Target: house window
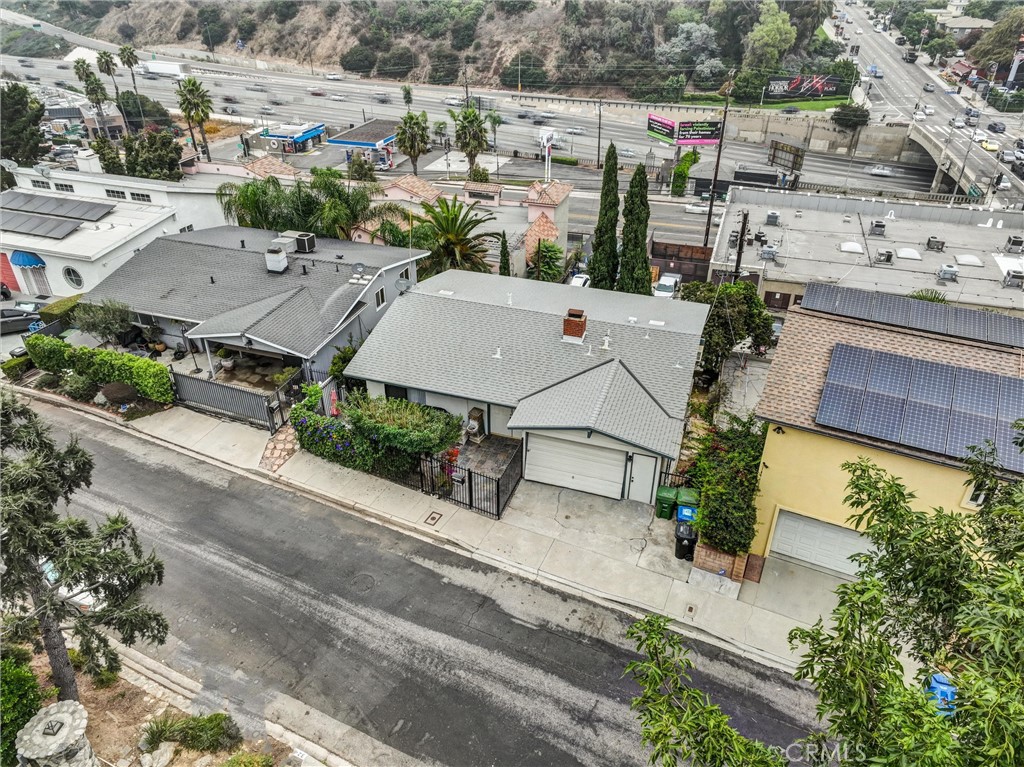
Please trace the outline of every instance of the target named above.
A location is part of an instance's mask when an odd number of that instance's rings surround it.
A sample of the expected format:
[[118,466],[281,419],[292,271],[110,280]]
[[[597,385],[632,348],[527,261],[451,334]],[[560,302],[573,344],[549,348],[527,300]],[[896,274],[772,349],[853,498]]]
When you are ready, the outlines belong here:
[[33,188],[44,189],[51,189],[49,182],[34,179],[30,181]]
[[62,275],[65,280],[72,288],[81,289],[84,285],[84,280],[81,274],[77,270],[67,265],[62,271]]
[[965,500],[962,505],[971,508],[979,508],[984,504],[986,497],[986,492],[984,488],[980,488],[976,485],[972,484]]
[[128,198],[125,192],[118,190],[106,189],[105,193],[108,198],[115,199],[124,200]]
[[375,300],[376,308],[379,309],[385,305],[386,301],[385,288],[381,287],[377,292],[375,296]]
[[54,187],[56,191],[74,193],[74,188],[71,184],[61,183],[55,183]]
[[385,384],[385,397],[391,399],[399,399],[408,400],[408,391],[406,387],[400,387]]
[[157,323],[156,319],[153,315],[137,313],[137,317],[138,321],[141,325],[148,326],[156,325]]
[[401,271],[400,276],[399,274],[400,279],[404,279],[408,280],[410,277],[410,270],[408,267]]
[[141,193],[131,192],[130,195],[132,200],[138,202],[143,202],[148,203],[152,202],[151,196],[145,193]]
[[195,230],[193,225],[188,225],[179,229],[179,233],[191,232]]

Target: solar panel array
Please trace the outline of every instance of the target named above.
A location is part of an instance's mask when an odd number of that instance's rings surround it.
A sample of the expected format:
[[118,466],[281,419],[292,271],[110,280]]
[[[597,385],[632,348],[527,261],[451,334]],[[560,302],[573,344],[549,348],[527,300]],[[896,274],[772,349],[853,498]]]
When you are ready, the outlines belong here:
[[1013,422],[1024,417],[1024,379],[1002,376],[987,372],[916,359],[910,357],[838,343],[834,348],[816,418],[817,424],[956,458],[966,457],[970,446],[981,446],[988,439],[996,445],[1000,462],[1004,468],[1024,474],[1024,457],[1012,441],[1014,436]]
[[802,308],[820,312],[904,327],[945,335],[1024,349],[1024,319],[1001,314],[935,303],[896,295],[822,283],[808,283],[801,304]]
[[115,208],[115,204],[70,199],[28,193],[13,189],[0,193],[0,208],[7,212],[13,211],[60,217],[82,221],[98,221]]
[[52,239],[63,239],[81,226],[82,220],[51,217],[17,212],[9,212],[5,210],[3,214],[3,229],[7,231],[44,237]]

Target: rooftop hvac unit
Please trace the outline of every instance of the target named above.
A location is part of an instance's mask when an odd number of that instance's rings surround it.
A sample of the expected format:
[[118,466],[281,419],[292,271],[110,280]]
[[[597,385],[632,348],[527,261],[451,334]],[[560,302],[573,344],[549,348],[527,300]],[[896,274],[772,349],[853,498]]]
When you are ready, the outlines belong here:
[[1017,254],[1024,253],[1024,237],[1020,236],[1012,235],[1007,238],[1006,249],[1007,252]]
[[885,232],[885,222],[882,220],[873,220],[870,226],[869,235],[874,236],[884,236]]
[[773,226],[781,226],[781,215],[779,211],[767,211],[766,225]]
[[884,264],[892,264],[896,253],[890,249],[880,249],[876,251],[875,263]]
[[764,245],[760,251],[760,260],[775,261],[779,253],[777,246],[773,245]]
[[311,253],[315,251],[316,245],[316,238],[314,234],[306,232],[302,232],[295,235],[296,247],[296,251],[300,253]]
[[763,231],[759,231],[754,234],[754,241],[760,243],[767,243],[768,241],[767,235]]
[[729,233],[728,245],[730,248],[734,248],[738,247],[740,236],[738,230],[734,230]]
[[269,247],[265,253],[265,259],[266,267],[268,272],[280,274],[287,270],[288,266],[287,255],[281,248],[275,247]]
[[292,237],[283,235],[276,238],[272,241],[271,245],[285,253],[290,253],[295,252],[296,246],[296,240]]
[[1005,275],[1003,281],[1003,287],[1024,287],[1024,271],[1016,270],[1009,270]]
[[957,280],[959,269],[956,265],[950,264],[942,264],[937,272],[938,280],[958,281]]
[[941,240],[936,237],[929,237],[926,243],[926,249],[930,251],[943,252],[945,245],[945,241]]

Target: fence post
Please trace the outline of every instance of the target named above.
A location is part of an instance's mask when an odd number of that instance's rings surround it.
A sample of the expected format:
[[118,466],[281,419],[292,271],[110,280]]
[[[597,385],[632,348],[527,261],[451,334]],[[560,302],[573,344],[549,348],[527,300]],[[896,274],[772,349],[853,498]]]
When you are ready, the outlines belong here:
[[470,509],[474,508],[473,495],[473,474],[472,470],[467,468],[466,472],[467,476],[468,492],[468,499]]

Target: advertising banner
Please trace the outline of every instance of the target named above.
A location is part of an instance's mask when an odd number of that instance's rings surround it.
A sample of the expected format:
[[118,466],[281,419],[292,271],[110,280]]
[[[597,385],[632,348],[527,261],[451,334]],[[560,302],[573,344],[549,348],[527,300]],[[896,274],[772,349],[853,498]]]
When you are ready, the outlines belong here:
[[688,121],[678,123],[676,127],[676,144],[685,146],[696,145],[715,145],[721,140],[722,121]]
[[651,138],[669,143],[673,143],[675,139],[675,132],[676,124],[672,121],[649,112],[647,126],[647,135]]
[[770,77],[765,95],[766,97],[807,98],[835,95],[842,79],[836,76],[812,75],[795,75],[791,77]]

